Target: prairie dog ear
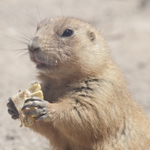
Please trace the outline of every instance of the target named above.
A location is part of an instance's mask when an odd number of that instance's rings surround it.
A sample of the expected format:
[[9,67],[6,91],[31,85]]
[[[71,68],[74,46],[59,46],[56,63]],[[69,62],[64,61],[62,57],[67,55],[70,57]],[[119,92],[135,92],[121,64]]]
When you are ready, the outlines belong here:
[[89,30],[90,31],[87,31],[88,38],[93,42],[95,41],[96,37],[95,33],[93,31]]

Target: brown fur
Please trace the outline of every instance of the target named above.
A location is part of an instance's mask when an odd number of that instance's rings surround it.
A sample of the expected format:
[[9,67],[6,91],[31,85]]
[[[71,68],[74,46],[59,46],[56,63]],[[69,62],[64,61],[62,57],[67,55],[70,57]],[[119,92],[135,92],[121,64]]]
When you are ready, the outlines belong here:
[[[41,62],[48,64],[49,68],[45,68],[39,69],[39,78],[41,82],[45,100],[50,102],[48,112],[49,118],[43,121],[37,121],[31,128],[35,131],[43,135],[50,140],[51,145],[57,150],[150,150],[150,124],[144,112],[131,97],[128,91],[121,72],[111,59],[104,41],[98,31],[92,26],[87,23],[77,19],[71,18],[57,18],[50,20],[48,19],[41,22],[38,26],[38,30],[35,36],[39,39],[36,41],[39,45],[40,50],[33,52],[29,51],[32,60],[36,62],[35,59]],[[68,28],[73,30],[74,32],[73,36],[64,38],[59,36]]]

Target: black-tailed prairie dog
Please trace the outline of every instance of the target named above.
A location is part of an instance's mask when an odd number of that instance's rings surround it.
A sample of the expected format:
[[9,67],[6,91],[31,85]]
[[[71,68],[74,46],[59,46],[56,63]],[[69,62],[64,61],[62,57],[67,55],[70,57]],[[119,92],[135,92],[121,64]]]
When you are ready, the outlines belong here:
[[[44,100],[35,98],[35,97],[28,99],[23,109],[27,107],[31,109],[28,113],[31,115],[36,115],[36,123],[30,128],[33,130],[43,135],[48,139],[55,150],[150,150],[150,124],[144,112],[134,100],[133,100],[128,91],[122,74],[111,58],[108,50],[103,39],[98,31],[91,25],[78,19],[66,17],[60,17],[62,18],[48,19],[43,20],[37,27],[37,31],[34,37],[29,42],[28,49],[31,60],[35,63],[38,71],[38,78],[41,83],[44,96]],[[14,119],[18,118],[18,114],[11,101],[8,104],[9,110],[8,110]],[[38,107],[34,111],[32,107]]]

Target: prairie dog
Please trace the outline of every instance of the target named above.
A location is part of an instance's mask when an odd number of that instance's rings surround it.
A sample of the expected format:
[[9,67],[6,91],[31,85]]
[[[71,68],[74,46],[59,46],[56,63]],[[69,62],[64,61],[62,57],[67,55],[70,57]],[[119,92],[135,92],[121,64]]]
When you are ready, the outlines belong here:
[[[66,17],[61,17],[59,18],[43,20],[37,27],[37,31],[34,37],[29,42],[28,46],[30,58],[36,65],[38,72],[38,78],[41,82],[42,88],[44,95],[44,100],[33,98],[27,100],[25,106],[21,109],[37,107],[37,109],[29,112],[32,115],[38,115],[37,120],[31,128],[32,129],[48,138],[54,150],[150,150],[150,124],[144,112],[132,98],[128,91],[122,74],[110,57],[109,52],[105,43],[99,32],[91,25],[78,19]],[[15,120],[17,117],[17,113],[10,101],[8,104],[9,109],[8,111]]]

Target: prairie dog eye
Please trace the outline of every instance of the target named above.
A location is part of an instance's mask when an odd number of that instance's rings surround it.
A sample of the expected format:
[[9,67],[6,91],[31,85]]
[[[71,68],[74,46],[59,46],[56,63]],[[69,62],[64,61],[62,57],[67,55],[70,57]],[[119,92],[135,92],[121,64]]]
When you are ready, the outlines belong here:
[[73,30],[69,29],[66,29],[61,36],[62,37],[69,37],[73,34]]

